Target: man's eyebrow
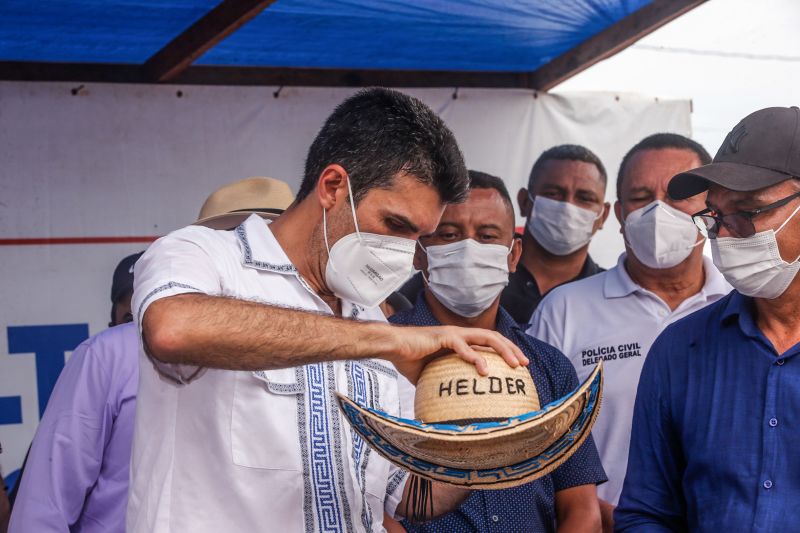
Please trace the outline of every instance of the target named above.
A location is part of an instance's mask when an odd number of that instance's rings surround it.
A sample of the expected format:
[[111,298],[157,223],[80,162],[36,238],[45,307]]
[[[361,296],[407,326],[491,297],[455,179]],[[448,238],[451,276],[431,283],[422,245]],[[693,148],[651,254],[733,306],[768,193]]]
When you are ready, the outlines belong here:
[[478,228],[479,230],[494,229],[498,231],[502,231],[504,229],[499,226],[499,225],[493,223],[490,223],[486,224],[481,224]]
[[566,192],[568,188],[564,186],[557,183],[546,183],[541,186],[541,190],[547,190],[549,189],[556,190],[560,192]]
[[415,233],[419,232],[418,226],[413,223],[410,219],[403,215],[395,213],[386,213],[384,216],[387,218],[391,218],[401,225],[405,226],[410,232]]
[[601,196],[595,190],[587,188],[577,188],[576,193],[591,195],[597,197]]
[[652,194],[652,189],[648,187],[644,186],[640,186],[638,187],[633,187],[626,191],[628,194],[645,193]]

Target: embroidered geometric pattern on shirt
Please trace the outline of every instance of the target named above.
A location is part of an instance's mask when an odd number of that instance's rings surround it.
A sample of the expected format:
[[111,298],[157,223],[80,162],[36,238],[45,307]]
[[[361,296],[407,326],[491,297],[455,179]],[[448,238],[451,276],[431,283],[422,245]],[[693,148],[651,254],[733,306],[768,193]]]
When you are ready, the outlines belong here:
[[177,282],[169,282],[154,289],[149,293],[146,296],[141,303],[137,312],[138,320],[141,325],[142,311],[146,303],[153,297],[159,293],[173,288],[181,288],[188,289],[199,292],[203,292],[198,289],[192,286],[185,284]]
[[256,377],[263,381],[268,391],[280,394],[300,394],[304,392],[304,387],[303,383],[299,382],[288,384],[274,383],[270,381],[265,371],[260,370],[251,372]]
[[392,476],[390,476],[386,491],[387,497],[392,495],[396,491],[399,486],[406,478],[408,474],[407,470],[400,469],[395,472]]
[[[309,453],[308,428],[308,421],[306,417],[306,395],[297,395],[297,421],[299,444],[301,452],[302,466],[302,473],[304,488],[303,506],[305,529],[306,533],[311,533],[315,531],[314,522],[314,496],[312,486],[312,478]],[[299,383],[303,382],[303,387],[305,390],[305,367],[295,367],[296,380]]]
[[244,264],[259,269],[267,270],[279,273],[297,273],[296,268],[291,264],[280,264],[268,263],[252,259],[252,253],[243,224],[241,224],[235,229],[237,236],[241,242],[244,249]]
[[308,420],[308,438],[310,445],[310,470],[312,474],[315,508],[319,532],[343,532],[343,525],[340,513],[335,474],[333,465],[330,440],[331,430],[328,419],[328,394],[325,377],[325,369],[322,363],[306,365],[309,407]]
[[359,364],[363,366],[377,371],[389,376],[393,378],[397,378],[398,374],[396,370],[371,359],[359,360]]
[[[367,531],[372,531],[372,514],[366,500],[366,465],[365,442],[352,427],[350,429],[352,441],[352,455],[353,463],[356,473],[356,478],[361,491],[362,509],[361,518],[362,524]],[[348,378],[348,396],[361,405],[367,405],[368,401],[364,370],[358,363],[352,362],[347,362],[345,366]],[[370,450],[367,448],[366,453]]]
[[336,477],[339,486],[340,502],[347,532],[353,530],[353,525],[346,484],[346,479],[349,480],[350,476],[349,472],[345,473],[344,464],[345,457],[343,451],[342,438],[346,435],[341,427],[342,422],[340,410],[337,408],[338,402],[336,395],[337,390],[336,377],[336,367],[333,362],[327,362],[325,366],[328,389],[328,405],[332,407],[329,411],[331,426],[331,431],[333,438],[333,448]]

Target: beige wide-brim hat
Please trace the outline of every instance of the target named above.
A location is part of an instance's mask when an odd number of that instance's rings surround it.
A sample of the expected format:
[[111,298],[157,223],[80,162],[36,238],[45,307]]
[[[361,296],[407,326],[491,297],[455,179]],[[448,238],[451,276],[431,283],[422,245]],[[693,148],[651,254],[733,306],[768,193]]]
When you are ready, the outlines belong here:
[[204,203],[194,225],[200,225],[215,229],[226,230],[235,228],[251,215],[256,214],[264,218],[275,218],[294,202],[294,196],[286,183],[277,179],[266,177],[250,177],[224,186],[212,193]]
[[[425,383],[426,367],[417,385],[416,412],[420,419],[420,403],[430,404],[424,414],[433,417],[449,416],[462,422],[457,424],[405,419],[363,406],[340,394],[338,400],[347,420],[374,450],[391,462],[425,479],[476,489],[490,490],[517,486],[545,476],[563,463],[578,449],[588,436],[599,412],[602,394],[602,364],[598,364],[587,380],[570,394],[541,408],[536,393],[536,408],[528,412],[516,413],[527,401],[513,407],[508,397],[488,395],[491,377],[509,367],[494,353],[501,363],[490,366],[490,375],[482,379],[472,367],[467,374],[462,367],[453,373],[453,380],[440,378],[447,374],[440,369],[434,369],[439,375]],[[520,374],[504,374],[496,378],[518,391],[521,385],[530,392],[533,382],[527,383]],[[447,394],[448,388],[464,393],[457,395]],[[443,399],[437,388],[453,398]],[[468,422],[470,418],[489,421]],[[497,417],[498,413],[507,413],[506,417]],[[521,370],[530,377],[527,367]]]

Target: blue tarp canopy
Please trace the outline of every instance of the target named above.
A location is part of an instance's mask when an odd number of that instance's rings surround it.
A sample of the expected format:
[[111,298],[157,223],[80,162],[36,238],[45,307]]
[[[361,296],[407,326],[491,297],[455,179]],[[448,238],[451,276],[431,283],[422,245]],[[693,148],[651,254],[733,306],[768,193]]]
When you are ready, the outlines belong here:
[[[237,0],[115,0],[0,0],[0,70],[30,71],[33,66],[69,65],[73,72],[97,73],[103,64],[132,76],[132,67],[149,66],[149,70],[183,60],[184,67],[235,67],[239,69],[314,69],[494,73],[532,73],[604,32],[609,36],[608,51],[643,31],[650,31],[699,1],[623,0],[280,0],[273,1]],[[638,27],[625,29],[621,24],[638,16]],[[608,29],[621,27],[618,40]],[[166,81],[163,75],[150,81]],[[14,79],[10,76],[0,74],[0,79]]]

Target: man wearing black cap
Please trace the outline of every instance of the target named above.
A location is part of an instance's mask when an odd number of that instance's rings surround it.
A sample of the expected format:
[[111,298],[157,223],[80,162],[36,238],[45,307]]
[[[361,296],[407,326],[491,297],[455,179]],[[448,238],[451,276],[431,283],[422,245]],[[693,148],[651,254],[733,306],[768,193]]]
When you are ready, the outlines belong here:
[[674,176],[669,185],[669,195],[680,200],[708,190],[707,208],[693,217],[700,230],[710,238],[713,261],[735,290],[728,296],[667,328],[652,346],[641,375],[636,402],[627,475],[615,517],[617,531],[793,531],[800,521],[797,503],[800,492],[800,456],[795,449],[800,436],[800,428],[793,416],[800,407],[800,313],[796,308],[800,293],[800,215],[800,110],[793,108],[765,108],[746,117],[728,135],[711,164]]
[[140,252],[126,257],[119,263],[114,272],[112,281],[111,296],[112,303],[110,327],[134,321],[131,312],[131,301],[133,290],[133,281],[134,277],[133,270],[134,265],[144,252]]

